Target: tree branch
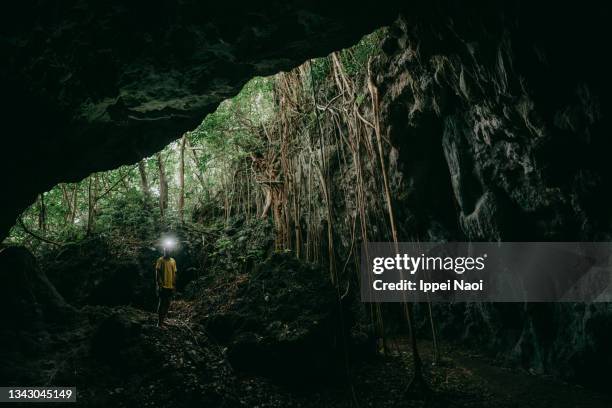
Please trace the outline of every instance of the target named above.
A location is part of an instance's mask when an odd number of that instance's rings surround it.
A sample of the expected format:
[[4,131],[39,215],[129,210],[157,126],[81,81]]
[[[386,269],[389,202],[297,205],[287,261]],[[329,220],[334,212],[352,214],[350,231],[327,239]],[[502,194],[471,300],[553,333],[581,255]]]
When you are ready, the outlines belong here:
[[35,238],[46,243],[47,243],[58,246],[62,246],[66,243],[59,243],[55,241],[45,238],[35,233],[27,228],[21,217],[20,216],[17,220],[17,221],[19,225],[23,230],[25,232]]

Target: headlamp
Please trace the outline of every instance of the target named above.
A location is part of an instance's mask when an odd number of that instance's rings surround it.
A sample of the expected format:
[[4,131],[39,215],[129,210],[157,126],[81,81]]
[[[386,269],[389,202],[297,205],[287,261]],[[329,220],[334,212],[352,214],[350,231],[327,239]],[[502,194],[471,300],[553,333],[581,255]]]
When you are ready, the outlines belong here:
[[176,240],[173,238],[167,237],[162,240],[162,244],[164,249],[171,249],[175,247],[176,245]]

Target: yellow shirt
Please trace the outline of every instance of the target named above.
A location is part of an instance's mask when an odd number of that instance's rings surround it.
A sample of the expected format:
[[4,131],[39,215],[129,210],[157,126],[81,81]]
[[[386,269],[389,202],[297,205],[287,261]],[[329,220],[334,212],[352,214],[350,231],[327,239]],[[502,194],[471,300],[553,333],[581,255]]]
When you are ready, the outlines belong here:
[[163,288],[174,289],[175,285],[176,271],[176,261],[172,258],[165,259],[164,257],[160,257],[157,261],[156,265],[156,269],[158,272],[158,281],[161,280],[162,286]]

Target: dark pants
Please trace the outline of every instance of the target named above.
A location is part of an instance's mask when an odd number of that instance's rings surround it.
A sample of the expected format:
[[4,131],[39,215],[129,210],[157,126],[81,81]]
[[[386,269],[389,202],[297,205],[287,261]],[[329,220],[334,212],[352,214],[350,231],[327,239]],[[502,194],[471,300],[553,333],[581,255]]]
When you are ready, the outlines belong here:
[[168,312],[169,307],[171,299],[173,295],[173,289],[161,288],[158,292],[159,299],[157,313],[158,311],[159,319],[160,323],[162,323]]

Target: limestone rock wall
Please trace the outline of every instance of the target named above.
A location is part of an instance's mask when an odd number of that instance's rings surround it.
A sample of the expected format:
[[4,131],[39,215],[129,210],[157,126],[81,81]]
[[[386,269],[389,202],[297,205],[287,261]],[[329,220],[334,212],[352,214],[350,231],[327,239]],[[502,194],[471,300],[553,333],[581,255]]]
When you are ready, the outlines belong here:
[[[381,94],[384,129],[394,148],[391,164],[403,239],[439,240],[568,241],[609,241],[612,234],[612,176],[608,157],[611,150],[609,61],[601,56],[609,35],[605,20],[609,14],[606,6],[589,2],[579,5],[514,2],[435,2],[436,20],[430,10],[421,10],[424,14],[403,16],[389,30],[378,65],[376,82]],[[443,337],[467,341],[513,360],[527,368],[554,373],[593,385],[604,386],[604,373],[612,367],[610,342],[612,310],[608,304],[591,305],[569,304],[499,305],[439,305],[436,310]]]

